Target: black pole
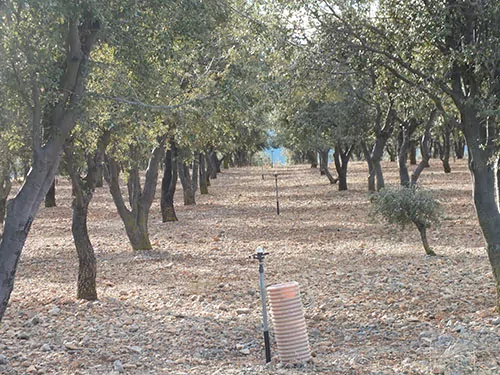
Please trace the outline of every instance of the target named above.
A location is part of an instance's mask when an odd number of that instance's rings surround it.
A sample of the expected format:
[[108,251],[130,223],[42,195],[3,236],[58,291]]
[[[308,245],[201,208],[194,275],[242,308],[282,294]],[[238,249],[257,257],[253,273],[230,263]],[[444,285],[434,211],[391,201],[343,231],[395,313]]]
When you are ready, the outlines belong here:
[[257,253],[251,256],[259,261],[259,282],[261,298],[263,317],[263,331],[265,347],[265,351],[266,363],[269,363],[271,361],[270,338],[269,340],[268,322],[267,313],[265,292],[264,271],[264,257],[269,254],[263,251],[262,247],[260,245],[257,249]]
[[279,201],[278,188],[278,174],[276,171],[274,174],[275,178],[276,192],[276,199],[277,211],[277,215],[280,215]]

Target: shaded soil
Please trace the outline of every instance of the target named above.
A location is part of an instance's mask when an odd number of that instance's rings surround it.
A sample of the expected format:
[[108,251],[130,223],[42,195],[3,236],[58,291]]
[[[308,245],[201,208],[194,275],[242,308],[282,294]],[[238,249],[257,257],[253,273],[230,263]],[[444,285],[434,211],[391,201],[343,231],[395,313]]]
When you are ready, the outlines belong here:
[[[183,207],[181,190],[177,197],[178,223],[161,223],[158,198],[151,211],[150,234],[155,250],[148,252],[132,252],[107,188],[98,189],[90,208],[89,229],[98,260],[98,302],[76,301],[77,260],[71,236],[71,191],[69,183],[60,177],[57,187],[57,208],[41,208],[23,253],[9,309],[0,327],[0,373],[9,374],[233,374],[500,374],[500,320],[493,310],[495,295],[493,280],[471,199],[470,178],[464,161],[452,164],[452,173],[445,176],[437,160],[421,177],[421,185],[433,191],[446,209],[442,225],[429,231],[429,240],[438,257],[426,257],[417,231],[409,227],[403,231],[368,217],[369,202],[366,190],[366,163],[349,163],[349,190],[341,193],[315,170],[306,166],[278,167],[281,215],[277,216],[272,170],[262,181],[260,168],[227,170],[212,182],[209,196],[197,196],[197,206]],[[278,362],[272,331],[273,361],[264,366],[257,262],[248,258],[260,244],[271,254],[266,258],[266,283],[272,284],[295,280],[300,284],[313,359],[303,367],[286,367]],[[387,184],[397,184],[396,163],[383,165]]]

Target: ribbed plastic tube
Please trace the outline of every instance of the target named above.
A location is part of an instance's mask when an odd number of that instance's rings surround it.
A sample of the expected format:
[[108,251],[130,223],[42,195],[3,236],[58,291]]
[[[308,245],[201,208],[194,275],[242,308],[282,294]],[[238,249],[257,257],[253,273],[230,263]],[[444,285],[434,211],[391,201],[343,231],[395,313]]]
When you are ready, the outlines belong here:
[[310,349],[308,339],[307,329],[299,292],[299,286],[297,282],[288,282],[288,283],[273,285],[267,288],[270,301],[272,318],[279,357],[283,363],[298,363],[306,361],[310,359]]

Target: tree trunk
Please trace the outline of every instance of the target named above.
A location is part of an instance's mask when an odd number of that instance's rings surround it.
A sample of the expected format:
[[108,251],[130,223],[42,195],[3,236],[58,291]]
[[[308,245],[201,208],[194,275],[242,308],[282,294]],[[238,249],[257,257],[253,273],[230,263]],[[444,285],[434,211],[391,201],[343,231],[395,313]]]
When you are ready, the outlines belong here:
[[380,108],[377,109],[376,127],[375,135],[376,135],[375,143],[372,149],[371,158],[376,179],[376,187],[378,192],[385,187],[385,183],[381,165],[384,149],[388,146],[387,143],[392,133],[393,133],[396,114],[395,110],[393,110],[391,105],[385,117],[384,125],[382,128],[382,118],[383,114]]
[[396,160],[397,153],[396,148],[394,145],[389,144],[386,146],[386,150],[389,156],[390,163],[391,162],[395,162]]
[[170,140],[170,147],[167,151],[164,158],[164,172],[162,180],[161,197],[160,203],[162,216],[162,222],[171,222],[178,221],[175,211],[174,202],[174,197],[178,175],[177,171],[176,150],[174,142]]
[[72,233],[79,262],[77,289],[77,299],[93,300],[97,299],[96,281],[97,265],[95,254],[88,232],[87,224],[88,212],[88,208],[93,196],[99,175],[99,167],[102,171],[102,166],[105,150],[110,140],[111,131],[105,131],[99,138],[96,151],[93,156],[87,154],[87,173],[85,178],[81,178],[80,173],[74,164],[74,152],[72,143],[67,143],[65,147],[66,167],[72,183],[73,198],[72,207],[73,212],[72,219]]
[[[12,187],[10,175],[10,171],[8,167],[0,169],[0,179],[1,177],[0,184],[0,224],[3,224],[4,222],[6,210],[6,203]],[[1,238],[1,232],[0,235]]]
[[62,75],[60,84],[62,97],[53,108],[54,121],[52,125],[55,130],[47,142],[42,147],[41,136],[41,129],[42,109],[39,96],[40,92],[39,88],[35,85],[32,90],[33,94],[32,120],[33,128],[33,157],[32,168],[26,177],[24,184],[14,199],[10,200],[7,206],[7,212],[4,231],[0,246],[0,278],[2,282],[0,286],[0,322],[3,317],[14,286],[14,280],[19,258],[33,221],[39,208],[55,177],[60,161],[60,155],[64,142],[75,125],[77,112],[84,90],[86,67],[92,47],[96,38],[98,25],[90,20],[85,20],[79,24],[76,18],[68,21],[67,48],[65,69]]
[[370,192],[374,192],[376,191],[375,182],[375,171],[373,163],[371,156],[371,154],[366,144],[362,139],[361,144],[362,148],[365,159],[368,165],[368,191]]
[[177,168],[179,173],[179,177],[183,189],[184,205],[195,205],[195,190],[193,189],[191,177],[189,168],[181,158],[177,162]]
[[417,126],[417,122],[413,117],[407,120],[402,122],[400,128],[400,133],[398,137],[399,149],[398,162],[399,168],[400,182],[401,186],[410,186],[410,178],[407,166],[406,164],[407,160],[408,149],[410,145],[411,136]]
[[415,186],[421,174],[424,169],[430,167],[429,162],[431,155],[430,145],[431,143],[431,128],[433,125],[437,116],[437,111],[435,108],[431,113],[429,118],[426,124],[425,130],[420,143],[421,161],[417,167],[414,171],[411,176],[411,186]]
[[416,150],[416,141],[414,140],[410,140],[409,153],[410,165],[417,165]]
[[199,180],[198,182],[199,171],[199,155],[200,155],[197,151],[194,155],[194,159],[192,165],[192,188],[194,191],[195,193],[198,189]]
[[449,162],[450,158],[451,150],[451,134],[453,127],[451,120],[445,120],[445,124],[443,128],[442,134],[443,138],[443,142],[440,155],[440,159],[442,160],[443,168],[445,173],[451,173],[451,167]]
[[455,155],[457,159],[463,159],[463,158],[465,154],[465,142],[464,137],[460,134],[458,130],[455,130],[454,135],[454,147]]
[[218,171],[217,168],[218,161],[217,157],[216,152],[212,150],[207,156],[207,160],[208,174],[210,179],[216,179]]
[[200,153],[199,158],[199,178],[200,190],[200,194],[208,194],[208,183],[207,185],[208,174],[205,167],[205,155]]
[[316,168],[318,167],[318,163],[317,154],[315,151],[307,151],[306,154],[307,159],[310,164],[311,164],[311,168]]
[[347,181],[347,171],[348,163],[352,154],[353,146],[347,146],[346,144],[343,150],[340,144],[337,144],[334,151],[334,158],[336,169],[338,176],[339,187],[339,191],[343,191],[348,190]]
[[96,281],[97,264],[93,247],[88,234],[87,223],[88,211],[88,207],[91,197],[91,196],[75,198],[72,205],[73,209],[72,232],[79,261],[79,265],[77,289],[77,299],[93,300],[97,300]]
[[56,207],[56,197],[55,178],[54,181],[52,183],[50,188],[45,197],[45,207],[49,208],[52,207]]
[[96,185],[97,188],[102,188],[104,184],[102,183],[104,182],[103,173],[102,164],[98,169],[98,171]]
[[419,222],[414,222],[417,227],[419,231],[424,249],[427,255],[432,256],[436,256],[436,254],[430,247],[427,239],[426,230],[426,226],[423,224]]
[[164,138],[160,140],[158,146],[153,149],[152,155],[149,160],[145,181],[143,189],[142,190],[134,167],[130,170],[127,185],[129,188],[129,193],[130,209],[126,207],[119,184],[119,170],[117,162],[112,157],[108,157],[108,167],[104,176],[108,183],[110,191],[119,214],[123,222],[133,250],[150,250],[152,247],[149,239],[148,224],[149,211],[154,198],[158,174],[158,166],[164,152]]
[[323,149],[319,151],[320,159],[320,175],[327,175],[328,166],[329,152],[331,150],[327,149]]
[[488,256],[496,283],[497,297],[497,308],[500,313],[500,214],[496,187],[498,186],[497,176],[498,170],[498,163],[497,148],[494,143],[495,125],[481,120],[478,114],[478,109],[473,107],[474,101],[464,100],[465,104],[458,105],[461,113],[462,123],[469,153],[469,166],[473,179],[473,194],[475,207],[479,222],[487,247]]

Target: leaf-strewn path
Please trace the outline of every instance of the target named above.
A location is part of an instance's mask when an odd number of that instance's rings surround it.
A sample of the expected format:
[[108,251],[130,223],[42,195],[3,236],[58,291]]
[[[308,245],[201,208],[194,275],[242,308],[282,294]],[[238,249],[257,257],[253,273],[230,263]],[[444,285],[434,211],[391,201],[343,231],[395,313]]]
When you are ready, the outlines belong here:
[[[439,257],[425,257],[418,234],[412,227],[402,231],[367,218],[366,165],[360,162],[349,165],[349,192],[339,192],[308,166],[279,167],[281,216],[275,216],[274,177],[269,174],[263,182],[259,169],[230,169],[213,181],[209,196],[198,197],[198,206],[177,208],[180,222],[161,224],[158,203],[151,208],[150,231],[155,251],[133,254],[107,189],[99,189],[91,205],[89,230],[98,256],[98,302],[88,303],[74,300],[77,261],[70,231],[70,185],[60,177],[58,185],[58,208],[40,209],[23,254],[11,303],[0,327],[0,374],[105,374],[122,372],[132,374],[500,374],[500,320],[493,311],[495,297],[492,277],[471,200],[470,178],[464,161],[455,163],[451,174],[445,176],[435,160],[421,178],[421,184],[435,191],[445,207],[446,216],[441,227],[430,231],[429,240]],[[314,360],[302,368],[283,368],[274,356],[272,364],[264,366],[260,327],[261,322],[257,264],[248,258],[260,244],[271,253],[266,260],[266,282],[270,284],[294,280],[300,283]],[[397,183],[396,164],[383,165],[389,185]]]

